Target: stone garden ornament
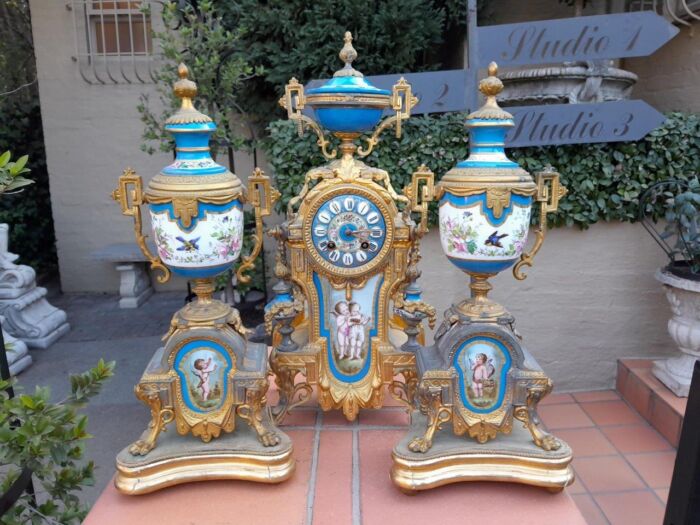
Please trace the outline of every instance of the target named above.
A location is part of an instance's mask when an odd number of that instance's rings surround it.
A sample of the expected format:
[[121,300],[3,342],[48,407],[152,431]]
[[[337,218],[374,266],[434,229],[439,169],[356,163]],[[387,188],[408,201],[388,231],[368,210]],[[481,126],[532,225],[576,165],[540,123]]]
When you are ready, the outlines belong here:
[[[262,245],[262,217],[269,214],[278,193],[270,187],[269,180],[258,168],[250,178],[247,193],[236,175],[214,161],[210,155],[209,140],[216,127],[210,118],[196,110],[192,101],[197,91],[184,65],[180,65],[174,91],[182,101],[181,108],[166,121],[166,129],[173,135],[176,146],[176,160],[152,178],[144,192],[141,178],[131,169],[125,170],[113,195],[120,204],[123,214],[133,217],[137,242],[154,269],[160,271],[159,281],[165,282],[172,272],[190,279],[197,299],[174,314],[162,347],[155,352],[135,390],[136,395],[151,411],[150,423],[139,439],[118,454],[115,483],[119,491],[128,494],[142,494],[187,481],[215,479],[241,479],[270,483],[282,482],[291,475],[295,466],[290,439],[274,425],[265,406],[268,386],[267,349],[264,344],[249,342],[238,312],[229,305],[213,298],[215,277],[229,269],[239,259],[243,237],[243,206],[247,201],[254,207],[256,222],[255,246],[239,267],[238,279],[245,282]],[[151,254],[142,231],[141,204],[148,205],[157,253]],[[163,433],[169,424],[174,424],[176,432]]]

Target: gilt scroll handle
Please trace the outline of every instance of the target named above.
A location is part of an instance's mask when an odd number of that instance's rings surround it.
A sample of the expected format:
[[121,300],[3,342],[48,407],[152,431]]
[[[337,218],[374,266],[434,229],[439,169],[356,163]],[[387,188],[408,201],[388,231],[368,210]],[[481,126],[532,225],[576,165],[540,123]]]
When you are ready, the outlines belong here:
[[299,83],[296,78],[292,78],[285,87],[285,95],[280,99],[279,103],[287,112],[288,118],[296,122],[299,137],[303,136],[305,127],[310,128],[318,137],[317,144],[325,158],[329,160],[334,159],[337,155],[337,149],[328,150],[330,142],[326,137],[323,131],[317,123],[302,113],[306,103],[303,85]]
[[523,267],[532,267],[534,256],[538,253],[544,241],[547,229],[547,213],[553,212],[557,211],[560,199],[567,193],[567,189],[560,184],[560,175],[549,165],[544,171],[536,173],[537,192],[536,196],[536,200],[540,205],[539,223],[535,230],[536,235],[534,244],[530,251],[522,254],[520,259],[513,269],[513,274],[516,279],[523,280],[527,277],[522,271]]
[[142,178],[131,168],[126,168],[119,179],[119,187],[112,192],[111,196],[113,200],[119,202],[123,215],[134,217],[134,230],[137,243],[142,253],[148,260],[152,269],[162,272],[157,277],[158,282],[163,283],[167,282],[171,276],[171,272],[163,263],[159,257],[151,253],[146,243],[147,236],[143,234],[142,219],[141,210],[140,206],[145,203]]
[[236,273],[237,278],[239,282],[244,284],[250,282],[251,277],[245,273],[254,267],[256,259],[260,253],[264,239],[263,234],[263,217],[269,216],[272,212],[272,206],[278,199],[280,195],[278,191],[270,186],[270,178],[259,168],[255,168],[254,174],[249,177],[248,186],[248,199],[253,207],[255,215],[255,225],[256,229],[253,238],[254,246],[251,252],[248,256],[244,257]]
[[383,131],[395,124],[396,134],[396,138],[400,138],[402,134],[402,121],[410,117],[412,108],[418,103],[418,99],[412,93],[410,84],[402,77],[392,88],[391,107],[395,113],[382,121],[371,136],[366,139],[366,147],[359,147],[357,151],[358,156],[365,157],[371,153],[380,140],[379,138]]

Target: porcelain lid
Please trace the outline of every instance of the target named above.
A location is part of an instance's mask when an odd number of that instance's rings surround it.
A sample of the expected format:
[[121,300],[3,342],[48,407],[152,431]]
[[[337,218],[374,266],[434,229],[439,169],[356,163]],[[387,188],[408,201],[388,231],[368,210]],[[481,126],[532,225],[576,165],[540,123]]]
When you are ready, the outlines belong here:
[[333,78],[320,87],[307,90],[307,95],[334,94],[342,94],[344,93],[356,95],[380,95],[389,97],[391,93],[389,90],[379,89],[364,79],[363,74],[352,67],[352,63],[357,57],[357,53],[352,44],[352,36],[349,31],[345,33],[344,40],[345,44],[339,54],[340,58],[344,63],[344,67],[334,73]]

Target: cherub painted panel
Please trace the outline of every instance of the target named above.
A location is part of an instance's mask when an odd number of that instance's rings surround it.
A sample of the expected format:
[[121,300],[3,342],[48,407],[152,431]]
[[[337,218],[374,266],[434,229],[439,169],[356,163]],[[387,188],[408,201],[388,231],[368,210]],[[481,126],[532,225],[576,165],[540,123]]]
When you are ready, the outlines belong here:
[[453,363],[459,375],[461,399],[465,407],[477,413],[486,413],[497,409],[502,403],[505,392],[508,371],[511,365],[511,357],[503,343],[493,338],[485,336],[479,336],[467,340],[455,353]]
[[347,301],[344,288],[335,290],[325,278],[314,275],[314,279],[323,309],[321,324],[321,335],[328,339],[328,358],[333,375],[344,381],[353,382],[362,379],[370,368],[370,351],[371,337],[376,335],[378,293],[383,279],[381,275],[376,275],[368,279],[364,287],[352,290],[352,298]]
[[175,369],[180,377],[181,390],[183,399],[189,408],[197,412],[207,412],[215,410],[220,407],[226,396],[226,378],[231,367],[231,361],[224,349],[215,343],[194,341],[187,344],[180,349],[174,363]]

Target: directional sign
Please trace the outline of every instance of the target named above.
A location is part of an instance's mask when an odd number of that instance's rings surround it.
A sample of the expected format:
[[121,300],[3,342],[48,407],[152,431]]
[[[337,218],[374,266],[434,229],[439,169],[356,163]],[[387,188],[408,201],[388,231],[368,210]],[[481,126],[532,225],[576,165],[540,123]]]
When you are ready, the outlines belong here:
[[[402,76],[411,84],[412,92],[418,97],[419,102],[411,112],[417,114],[463,111],[465,107],[464,93],[465,85],[465,73],[464,69],[432,72],[380,75],[367,77],[368,82],[379,88],[389,90]],[[305,85],[305,90],[322,85],[327,80],[314,80]]]
[[680,30],[660,15],[650,11],[591,16],[478,27],[478,62],[480,67],[485,67],[494,60],[501,66],[536,64],[645,56],[650,55],[676,35]]
[[577,143],[589,143],[639,140],[664,122],[665,116],[641,100],[624,100],[620,101],[591,104],[561,104],[504,108],[514,115],[515,125],[509,132],[506,138],[506,147],[516,147],[554,145]]

